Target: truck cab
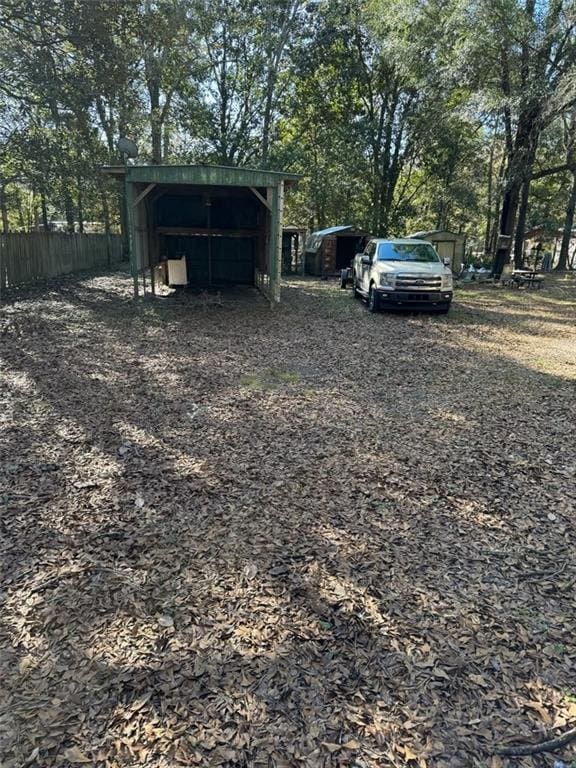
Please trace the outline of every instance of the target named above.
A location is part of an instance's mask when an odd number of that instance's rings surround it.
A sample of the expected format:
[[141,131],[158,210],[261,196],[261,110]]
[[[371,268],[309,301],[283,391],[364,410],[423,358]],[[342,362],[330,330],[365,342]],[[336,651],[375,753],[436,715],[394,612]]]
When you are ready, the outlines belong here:
[[439,313],[448,313],[451,304],[453,292],[453,279],[451,270],[440,258],[433,246],[428,241],[412,239],[373,239],[368,242],[364,251],[355,255],[353,266],[353,287],[355,296],[366,298],[370,312],[377,312],[383,307],[414,310],[427,310]]

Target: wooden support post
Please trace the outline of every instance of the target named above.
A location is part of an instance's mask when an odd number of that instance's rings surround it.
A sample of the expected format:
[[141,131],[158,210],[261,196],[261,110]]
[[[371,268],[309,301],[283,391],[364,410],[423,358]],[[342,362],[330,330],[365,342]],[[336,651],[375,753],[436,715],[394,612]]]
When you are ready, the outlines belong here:
[[[208,283],[209,287],[212,287],[212,238],[210,233],[208,236],[207,253],[208,251]],[[209,195],[206,200],[207,212],[207,226],[209,233],[211,228],[211,207],[212,203]]]
[[141,202],[156,185],[156,183],[150,183],[134,200],[132,205],[135,207]]
[[269,210],[271,210],[271,206],[268,200],[262,196],[260,192],[255,188],[253,187],[248,187],[251,191],[264,206]]
[[148,266],[150,270],[150,283],[152,296],[155,297],[156,292],[155,287],[155,264],[154,241],[154,235],[151,227],[151,223],[153,220],[153,211],[150,198],[148,198],[145,202],[144,206],[146,214],[146,238],[148,258]]
[[280,304],[281,290],[282,256],[283,222],[284,194],[284,180],[280,179],[278,186],[278,218],[277,233],[276,256],[276,268],[274,288],[274,301]]
[[271,203],[271,218],[270,235],[268,245],[268,260],[267,269],[269,281],[269,286],[268,297],[272,306],[280,301],[281,256],[282,244],[282,224],[283,202],[283,180],[278,185],[270,189],[269,200]]
[[124,192],[126,225],[126,240],[130,265],[133,281],[134,299],[139,297],[138,275],[135,250],[134,245],[134,228],[133,205],[133,188],[131,182],[128,181],[126,173],[125,178],[125,188]]

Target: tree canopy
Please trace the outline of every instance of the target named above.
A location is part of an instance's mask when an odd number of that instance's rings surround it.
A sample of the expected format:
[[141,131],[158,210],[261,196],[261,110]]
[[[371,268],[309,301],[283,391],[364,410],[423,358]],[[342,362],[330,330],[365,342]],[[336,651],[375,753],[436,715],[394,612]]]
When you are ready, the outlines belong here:
[[444,228],[466,233],[472,248],[503,260],[511,250],[521,259],[525,228],[538,223],[552,230],[567,226],[576,189],[574,161],[574,110],[576,102],[576,9],[573,0],[404,0],[260,0],[131,0],[125,3],[104,0],[5,0],[0,11],[0,204],[3,230],[24,230],[63,221],[68,230],[81,230],[90,222],[106,230],[118,224],[118,192],[98,171],[103,164],[118,162],[117,140],[128,135],[140,146],[140,162],[169,163],[208,162],[302,172],[303,180],[287,204],[290,223],[313,228],[348,222],[378,235],[402,235],[414,230]]

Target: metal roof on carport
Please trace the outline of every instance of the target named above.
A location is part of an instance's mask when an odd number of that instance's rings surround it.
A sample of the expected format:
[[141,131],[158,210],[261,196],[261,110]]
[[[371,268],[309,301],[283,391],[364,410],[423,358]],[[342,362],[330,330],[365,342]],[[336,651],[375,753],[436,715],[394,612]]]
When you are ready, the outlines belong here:
[[[124,182],[127,248],[134,280],[134,294],[138,297],[139,261],[135,254],[136,228],[133,212],[154,188],[179,185],[202,188],[227,187],[243,187],[249,189],[253,194],[269,211],[269,238],[266,273],[258,272],[258,286],[274,303],[280,300],[280,274],[282,235],[282,219],[284,187],[293,184],[301,178],[299,174],[257,169],[210,165],[126,165],[121,166],[105,166],[102,171]],[[149,267],[151,274],[153,265],[149,258]],[[210,230],[205,232],[210,237]]]
[[111,175],[126,176],[127,181],[135,183],[182,184],[213,186],[269,187],[278,185],[281,180],[289,184],[300,180],[301,175],[274,171],[211,165],[167,165],[129,166],[105,166],[103,171]]

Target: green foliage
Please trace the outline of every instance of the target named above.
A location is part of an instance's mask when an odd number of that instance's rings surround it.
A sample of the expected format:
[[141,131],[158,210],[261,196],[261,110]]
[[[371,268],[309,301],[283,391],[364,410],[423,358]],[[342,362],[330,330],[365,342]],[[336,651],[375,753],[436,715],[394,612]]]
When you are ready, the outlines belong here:
[[[464,232],[483,249],[488,216],[494,222],[510,171],[510,143],[526,105],[537,104],[542,123],[537,166],[560,164],[564,157],[559,116],[571,99],[574,45],[573,20],[568,2],[537,4],[532,15],[519,0],[405,0],[340,0],[309,2],[302,0],[139,0],[125,4],[107,0],[6,0],[0,11],[0,199],[4,227],[27,228],[54,218],[77,228],[81,221],[99,221],[107,228],[118,223],[118,192],[99,172],[100,165],[117,161],[117,138],[126,134],[138,142],[142,162],[210,162],[282,168],[304,174],[302,182],[287,199],[286,220],[312,228],[345,222],[378,234],[402,235],[417,229],[443,228]],[[560,227],[566,198],[565,177],[552,176],[534,183],[528,222]],[[521,156],[514,161],[514,173],[523,170]],[[531,54],[532,49],[546,53],[548,61]]]

